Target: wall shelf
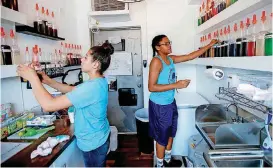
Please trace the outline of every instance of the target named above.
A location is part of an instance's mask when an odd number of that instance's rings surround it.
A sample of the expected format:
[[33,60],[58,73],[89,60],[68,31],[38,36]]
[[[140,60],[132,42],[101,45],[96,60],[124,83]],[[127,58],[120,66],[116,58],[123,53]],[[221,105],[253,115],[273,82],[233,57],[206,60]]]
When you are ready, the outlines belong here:
[[221,67],[234,68],[252,70],[263,71],[267,71],[272,72],[272,63],[273,57],[271,56],[257,56],[253,57],[225,57],[205,58],[198,58],[194,60],[186,62],[184,64],[203,65],[217,66]]
[[130,14],[129,10],[116,10],[114,11],[93,11],[89,13],[89,16],[99,22],[103,23],[120,22],[124,22],[131,21]]
[[36,32],[36,30],[32,27],[24,25],[19,25],[15,27],[16,32],[25,34],[39,37],[48,39],[58,41],[63,41],[66,39],[64,38],[58,37],[54,37],[46,35]]
[[1,65],[1,79],[15,77],[19,76],[18,75],[16,71],[17,71],[17,66],[19,65]]
[[250,13],[254,12],[259,9],[267,5],[272,4],[272,0],[247,0],[247,2],[243,0],[240,0],[238,1],[226,9],[209,20],[198,27],[197,32],[199,34],[205,34],[209,33],[222,26],[229,24],[230,22],[235,20],[239,18],[243,18]]
[[3,6],[1,6],[1,22],[7,22],[21,24],[26,25],[27,23],[27,19],[26,14],[10,9]]

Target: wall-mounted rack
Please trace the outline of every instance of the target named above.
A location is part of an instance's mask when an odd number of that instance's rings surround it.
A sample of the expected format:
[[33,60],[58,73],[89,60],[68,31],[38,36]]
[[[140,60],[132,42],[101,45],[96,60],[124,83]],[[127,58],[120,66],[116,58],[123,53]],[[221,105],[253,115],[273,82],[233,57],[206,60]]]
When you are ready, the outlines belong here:
[[250,99],[243,95],[236,92],[236,88],[229,88],[219,87],[219,94],[218,92],[215,96],[221,100],[227,100],[225,101],[231,102],[242,105],[243,106],[253,109],[263,112],[263,113],[272,115],[269,111],[273,110],[262,103],[264,102],[250,100]]

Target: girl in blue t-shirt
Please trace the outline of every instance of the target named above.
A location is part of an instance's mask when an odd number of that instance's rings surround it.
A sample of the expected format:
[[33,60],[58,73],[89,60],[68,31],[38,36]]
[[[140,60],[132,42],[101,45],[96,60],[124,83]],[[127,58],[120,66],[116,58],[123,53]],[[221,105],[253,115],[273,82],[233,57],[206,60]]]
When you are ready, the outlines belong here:
[[[112,45],[107,42],[100,46],[93,47],[87,52],[86,56],[81,59],[81,70],[89,75],[89,80],[75,87],[60,83],[50,78],[43,73],[39,73],[42,75],[42,82],[40,80],[35,70],[31,66],[19,65],[17,69],[18,75],[32,83],[31,84],[33,92],[38,102],[44,110],[49,112],[64,109],[73,106],[76,108],[75,119],[75,134],[78,147],[83,152],[85,167],[106,167],[106,158],[110,142],[110,128],[107,116],[108,94],[108,84],[103,75],[104,71],[106,71],[110,64],[111,56],[114,51]],[[53,97],[44,87],[42,83],[46,84],[59,91],[67,94],[57,97]]]
[[171,164],[171,152],[173,140],[175,136],[177,129],[177,121],[178,115],[176,103],[174,97],[175,89],[180,89],[185,88],[189,85],[190,81],[189,79],[176,81],[176,73],[174,64],[191,60],[196,58],[203,54],[217,42],[217,40],[213,40],[206,46],[198,50],[187,55],[170,55],[172,52],[171,43],[166,35],[157,35],[152,41],[153,55],[154,57],[151,62],[149,72],[149,78],[148,87],[150,92],[149,109],[149,133],[152,138],[156,141],[156,145],[157,167],[168,166],[172,166],[179,167],[182,165],[177,165]]

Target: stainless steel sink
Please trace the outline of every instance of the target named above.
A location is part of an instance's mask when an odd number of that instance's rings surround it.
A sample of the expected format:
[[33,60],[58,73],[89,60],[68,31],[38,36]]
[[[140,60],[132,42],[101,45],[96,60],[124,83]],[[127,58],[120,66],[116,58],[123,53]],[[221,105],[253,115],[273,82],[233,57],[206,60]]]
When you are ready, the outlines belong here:
[[204,105],[198,106],[198,108],[196,110],[196,122],[201,123],[208,123],[206,122],[213,123],[227,123],[228,118],[227,117],[226,113],[227,109],[222,105],[218,104],[206,104],[208,105]]
[[212,149],[217,149],[240,148],[255,148],[260,146],[260,131],[263,127],[264,123],[244,123],[232,122],[231,118],[236,115],[232,112],[227,110],[223,105],[217,104],[209,104],[207,105],[203,105],[199,106],[196,110],[196,127]]
[[263,161],[262,159],[259,159],[255,160],[228,160],[216,161],[214,162],[217,167],[263,167]]
[[206,154],[207,153],[204,153],[204,157],[209,167],[264,167],[264,163],[263,159],[264,155],[263,151],[258,149],[249,149],[241,150],[236,149],[232,150],[218,150],[210,151]]

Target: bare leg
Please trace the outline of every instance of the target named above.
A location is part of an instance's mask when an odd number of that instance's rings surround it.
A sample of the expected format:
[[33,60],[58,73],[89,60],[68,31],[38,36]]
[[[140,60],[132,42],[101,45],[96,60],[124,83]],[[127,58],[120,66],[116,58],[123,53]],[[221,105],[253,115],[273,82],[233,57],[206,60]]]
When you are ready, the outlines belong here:
[[167,150],[171,150],[172,148],[173,141],[173,137],[169,137],[168,142],[166,149]]
[[165,152],[165,146],[159,145],[161,144],[156,143],[156,154],[157,158],[162,159],[164,158]]

